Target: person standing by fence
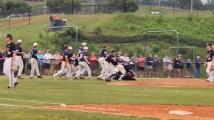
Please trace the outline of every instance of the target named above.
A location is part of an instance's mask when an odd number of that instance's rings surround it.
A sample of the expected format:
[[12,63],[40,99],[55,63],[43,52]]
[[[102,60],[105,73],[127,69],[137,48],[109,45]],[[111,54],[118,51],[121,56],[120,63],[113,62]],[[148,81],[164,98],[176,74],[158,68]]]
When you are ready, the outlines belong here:
[[49,50],[47,50],[46,53],[45,52],[43,59],[44,57],[43,63],[44,61],[44,75],[48,75],[51,73],[49,73],[51,66],[51,62],[53,58],[53,57]]
[[43,64],[44,60],[44,56],[43,51],[39,50],[37,55],[38,61],[38,65],[40,73],[42,76],[44,73],[44,62]]
[[200,70],[202,62],[201,61],[200,56],[197,56],[195,60],[195,78],[200,78]]
[[60,70],[60,67],[62,63],[63,56],[62,56],[57,50],[53,56],[54,62],[54,73],[57,73],[58,70]]
[[89,58],[91,71],[92,71],[92,75],[96,75],[97,61],[97,57],[95,53],[96,52],[92,52],[92,54]]
[[146,60],[147,66],[147,77],[150,77],[148,76],[153,77],[153,62],[154,62],[151,54],[150,53]]
[[137,69],[139,73],[138,72],[138,77],[143,77],[143,75],[142,75],[144,72],[145,67],[144,69],[145,65],[145,59],[143,55],[140,55],[138,59],[137,60]]
[[160,60],[156,54],[153,59],[154,59],[153,68],[153,77],[157,77],[156,78],[159,76],[158,73],[159,72],[158,69],[160,65]]

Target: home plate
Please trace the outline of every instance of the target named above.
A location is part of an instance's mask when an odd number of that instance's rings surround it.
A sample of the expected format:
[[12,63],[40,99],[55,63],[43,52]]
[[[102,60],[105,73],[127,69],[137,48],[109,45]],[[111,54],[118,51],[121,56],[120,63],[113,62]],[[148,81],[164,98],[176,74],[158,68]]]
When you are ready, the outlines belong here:
[[192,115],[193,113],[188,111],[184,111],[172,110],[174,111],[169,111],[169,114],[172,115],[178,115],[183,116],[188,115]]

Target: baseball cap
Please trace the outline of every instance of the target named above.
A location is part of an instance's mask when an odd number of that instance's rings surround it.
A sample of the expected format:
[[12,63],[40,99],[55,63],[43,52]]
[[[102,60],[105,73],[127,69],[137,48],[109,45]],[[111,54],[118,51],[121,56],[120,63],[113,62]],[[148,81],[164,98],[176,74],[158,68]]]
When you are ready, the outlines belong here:
[[72,46],[69,46],[68,49],[71,50],[73,49]]
[[80,45],[86,46],[87,44],[88,43],[84,42]]
[[38,43],[36,41],[34,44],[33,42],[33,47],[38,46]]
[[22,43],[22,40],[20,38],[18,41],[17,39],[17,43]]

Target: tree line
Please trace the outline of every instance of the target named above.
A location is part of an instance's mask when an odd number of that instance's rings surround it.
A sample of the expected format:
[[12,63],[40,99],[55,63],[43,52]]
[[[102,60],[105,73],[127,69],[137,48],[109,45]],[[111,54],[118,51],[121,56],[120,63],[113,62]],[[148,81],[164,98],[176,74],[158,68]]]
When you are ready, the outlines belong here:
[[20,1],[14,1],[10,0],[12,1],[5,1],[7,2],[0,1],[0,15],[2,16],[6,16],[11,14],[22,13],[22,14],[25,13],[30,13],[32,8],[29,4],[26,3],[28,2]]

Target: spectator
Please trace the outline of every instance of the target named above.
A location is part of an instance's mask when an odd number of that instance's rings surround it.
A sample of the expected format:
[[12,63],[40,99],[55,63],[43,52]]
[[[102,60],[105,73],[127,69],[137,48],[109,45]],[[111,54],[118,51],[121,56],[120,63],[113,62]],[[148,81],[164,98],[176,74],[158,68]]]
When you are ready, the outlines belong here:
[[187,73],[187,74],[188,79],[191,75],[192,67],[192,63],[190,59],[188,59],[186,63]]
[[160,65],[160,60],[156,54],[153,59],[154,63],[153,61],[153,73],[154,77],[158,77],[158,68]]
[[150,77],[148,76],[152,77],[153,75],[153,62],[154,62],[151,54],[150,53],[146,60],[147,66],[147,77]]
[[40,50],[39,50],[37,55],[38,61],[39,70],[42,75],[43,75],[44,71],[43,73],[43,63],[44,55],[42,51]]
[[24,67],[25,68],[27,68],[27,71],[25,71],[25,69],[24,70],[24,74],[25,72],[28,76],[30,74],[31,68],[31,64],[30,60],[31,56],[31,51],[30,53],[29,51],[25,53],[23,57],[24,59]]
[[55,59],[54,64],[54,73],[55,73],[59,70],[60,70],[61,65],[63,57],[57,50],[53,56],[54,61]]
[[129,59],[128,53],[126,53],[122,56],[120,56],[120,59],[124,62],[129,62],[130,61],[130,57]]
[[176,77],[181,77],[181,70],[182,64],[179,58],[177,56],[176,59],[175,58],[173,65],[174,63],[174,68]]
[[131,58],[131,61],[135,63],[137,63],[138,58],[136,53],[135,52]]
[[44,61],[43,59],[44,67],[44,75],[49,75],[49,71],[51,66],[51,61],[53,58],[53,57],[49,50],[47,50],[43,57]]
[[179,59],[181,63],[180,68],[180,73],[179,73],[182,78],[183,76],[184,70],[183,72],[184,68],[184,61],[181,54],[179,54],[178,56],[178,60]]
[[134,70],[136,70],[137,64],[137,62],[138,58],[136,53],[135,52],[131,58],[131,61],[134,62]]
[[[142,56],[141,54],[137,60],[137,67],[139,72],[142,72],[140,71],[144,72],[144,67],[145,63],[144,65],[145,61],[145,57],[144,59],[143,54]],[[143,76],[138,76],[141,77]]]
[[96,75],[96,74],[95,71],[96,73],[95,69],[96,71],[97,65],[97,57],[95,53],[96,52],[92,52],[92,54],[89,58],[90,63],[90,67],[92,71],[93,76],[94,75]]
[[200,70],[202,62],[201,61],[200,56],[197,56],[195,60],[195,78],[200,78]]
[[173,61],[169,56],[169,62],[167,68],[167,76],[168,78],[172,77],[173,73]]
[[51,28],[52,27],[54,27],[55,22],[54,18],[54,14],[52,13],[51,12],[49,19]]
[[168,77],[168,66],[170,62],[171,62],[169,57],[167,56],[166,55],[163,59],[163,70],[165,78],[167,75]]

